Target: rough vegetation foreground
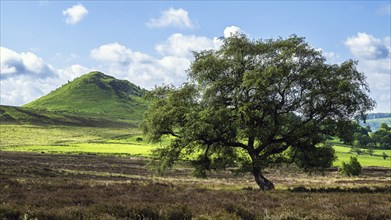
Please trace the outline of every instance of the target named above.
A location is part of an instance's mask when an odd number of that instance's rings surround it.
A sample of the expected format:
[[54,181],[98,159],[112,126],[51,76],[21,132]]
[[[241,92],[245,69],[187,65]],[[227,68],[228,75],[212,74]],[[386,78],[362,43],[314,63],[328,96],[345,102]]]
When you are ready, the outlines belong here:
[[275,191],[263,192],[258,190],[250,175],[235,176],[227,172],[213,173],[209,179],[197,179],[192,177],[186,163],[174,169],[166,177],[154,177],[146,167],[146,160],[135,158],[106,157],[91,155],[57,155],[26,153],[1,152],[0,161],[0,219],[165,219],[391,219],[390,169],[382,168],[366,168],[360,177],[350,178],[339,175],[335,170],[330,170],[323,175],[309,175],[298,171],[291,167],[269,169],[270,178],[281,186]]

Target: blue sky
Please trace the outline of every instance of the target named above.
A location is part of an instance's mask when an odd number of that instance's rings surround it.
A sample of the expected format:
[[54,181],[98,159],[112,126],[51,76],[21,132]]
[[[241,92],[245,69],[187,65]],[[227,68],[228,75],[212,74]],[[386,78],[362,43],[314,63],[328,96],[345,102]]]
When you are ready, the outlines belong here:
[[72,79],[93,70],[98,70],[121,79],[126,79],[145,88],[149,88],[164,83],[179,85],[186,80],[186,72],[192,60],[191,50],[218,49],[220,42],[217,37],[229,36],[233,32],[244,32],[252,39],[285,38],[293,34],[304,37],[315,48],[322,50],[329,63],[340,63],[348,59],[359,60],[359,70],[365,73],[371,89],[371,95],[378,103],[374,112],[391,112],[390,89],[391,79],[390,42],[391,10],[390,1],[226,1],[165,1],[40,1],[1,1],[1,104],[19,106],[46,94]]

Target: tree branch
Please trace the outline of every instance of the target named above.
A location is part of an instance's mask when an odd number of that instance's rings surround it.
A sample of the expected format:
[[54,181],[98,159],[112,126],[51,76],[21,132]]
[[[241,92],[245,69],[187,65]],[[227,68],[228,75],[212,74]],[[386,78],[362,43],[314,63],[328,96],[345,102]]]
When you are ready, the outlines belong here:
[[170,129],[165,132],[163,132],[163,136],[164,134],[168,134],[178,138],[183,138],[179,135],[178,135],[175,133]]
[[211,145],[209,144],[218,143],[222,143],[224,145],[231,147],[236,147],[246,149],[248,149],[248,146],[240,142],[234,142],[226,141],[225,139],[221,138],[214,138],[216,139],[203,140],[204,144]]
[[[281,153],[286,150],[289,146],[288,144],[284,144],[280,145],[277,149],[276,147],[272,148],[270,149],[272,150],[267,150],[266,152],[261,155],[261,157],[265,157],[265,158],[273,154],[276,154]],[[273,145],[268,145],[271,146]]]

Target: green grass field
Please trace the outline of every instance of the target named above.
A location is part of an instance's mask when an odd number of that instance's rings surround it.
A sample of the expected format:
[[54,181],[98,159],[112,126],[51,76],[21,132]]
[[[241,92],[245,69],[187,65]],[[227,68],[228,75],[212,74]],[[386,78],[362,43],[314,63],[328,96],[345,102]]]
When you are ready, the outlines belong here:
[[[374,150],[374,152],[373,156],[372,156],[368,154],[364,154],[358,155],[354,153],[349,153],[350,149],[349,147],[341,146],[334,146],[334,148],[336,152],[337,159],[334,163],[333,165],[336,166],[341,166],[342,162],[347,162],[349,161],[351,156],[353,156],[357,157],[359,162],[364,166],[376,166],[391,167],[391,150]],[[382,157],[382,152],[383,152],[390,156],[385,161]],[[364,148],[363,151],[365,151]]]
[[[6,125],[2,124],[0,127],[1,138],[0,143],[0,150],[7,151],[22,151],[44,153],[87,154],[107,155],[128,156],[138,156],[147,157],[151,155],[151,150],[161,146],[157,144],[148,143],[138,128],[107,128],[85,127],[63,126],[44,126],[22,125]],[[337,158],[333,165],[340,166],[343,161],[348,162],[351,156],[356,156],[363,166],[376,166],[391,167],[391,150],[375,150],[373,156],[366,154],[357,155],[349,152],[351,148],[343,146],[334,140],[333,142]],[[380,156],[383,152],[390,156],[385,160]],[[143,141],[137,141],[136,138],[143,138]],[[163,145],[169,142],[166,141]]]
[[3,149],[6,151],[25,151],[47,153],[57,153],[88,154],[107,155],[130,156],[140,156],[147,157],[151,154],[151,150],[155,148],[155,147],[151,145],[137,144],[132,143],[126,144],[121,144],[99,143],[83,143],[79,144],[73,144],[61,146],[45,145],[47,146],[38,145],[28,146],[10,147]]
[[86,154],[105,154],[135,156],[146,156],[150,155],[152,149],[158,147],[158,145],[149,144],[146,140],[136,141],[137,138],[141,137],[140,133],[138,129],[119,128],[99,128],[87,127],[53,126],[14,125],[1,125],[0,130],[1,134],[0,149],[4,151],[26,151],[44,153],[70,153],[77,154],[81,153]]

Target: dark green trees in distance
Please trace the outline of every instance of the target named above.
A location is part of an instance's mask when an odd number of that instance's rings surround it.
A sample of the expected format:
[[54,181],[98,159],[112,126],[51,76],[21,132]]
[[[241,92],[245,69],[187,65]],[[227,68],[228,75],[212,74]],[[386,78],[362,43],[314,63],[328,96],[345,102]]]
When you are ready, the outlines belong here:
[[352,146],[356,150],[359,148],[365,148],[369,150],[378,149],[391,149],[391,129],[386,123],[382,123],[379,130],[373,132],[369,126],[363,127],[357,123],[353,122],[350,126],[344,129],[339,131],[340,135],[340,140],[346,144]]
[[335,158],[333,149],[326,146],[325,141],[328,135],[336,135],[339,129],[349,123],[352,118],[362,115],[373,108],[374,102],[366,94],[369,90],[363,74],[357,71],[356,62],[349,60],[339,65],[327,64],[321,53],[308,45],[304,38],[293,36],[286,39],[274,39],[254,41],[243,35],[237,35],[233,37],[223,39],[224,45],[218,50],[211,50],[194,53],[195,59],[188,73],[189,81],[178,88],[170,86],[157,87],[147,96],[152,102],[144,117],[143,128],[150,141],[157,142],[166,136],[170,137],[170,144],[156,151],[156,165],[159,172],[170,166],[177,160],[183,158],[192,158],[196,174],[203,177],[209,169],[219,169],[237,165],[239,169],[252,172],[256,182],[261,190],[274,189],[273,183],[263,176],[262,170],[272,164],[284,162],[293,162],[305,170],[329,167]]
[[391,129],[387,124],[383,123],[381,124],[381,128],[372,134],[371,138],[374,146],[383,149],[391,149]]

